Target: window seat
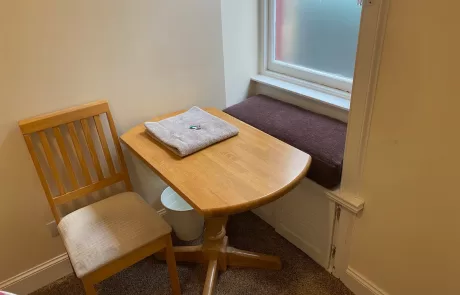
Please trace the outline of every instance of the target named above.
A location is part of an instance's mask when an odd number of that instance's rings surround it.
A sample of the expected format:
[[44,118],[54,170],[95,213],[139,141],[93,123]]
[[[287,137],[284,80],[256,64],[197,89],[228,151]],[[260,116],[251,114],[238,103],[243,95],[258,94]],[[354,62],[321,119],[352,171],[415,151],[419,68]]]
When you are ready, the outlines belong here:
[[227,108],[224,111],[232,116],[285,142],[311,155],[312,161],[307,177],[324,187],[330,189],[337,187],[340,183],[342,170],[347,125],[342,122],[263,95],[257,95],[247,99],[242,102]]

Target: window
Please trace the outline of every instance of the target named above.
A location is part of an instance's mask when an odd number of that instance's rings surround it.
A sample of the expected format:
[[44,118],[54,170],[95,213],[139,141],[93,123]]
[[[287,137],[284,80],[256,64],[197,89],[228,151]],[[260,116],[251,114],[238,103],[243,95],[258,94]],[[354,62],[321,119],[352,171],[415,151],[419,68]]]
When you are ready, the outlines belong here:
[[361,7],[356,0],[265,0],[265,37],[264,71],[281,74],[287,77],[291,77],[345,91],[351,92],[356,54],[361,12]]

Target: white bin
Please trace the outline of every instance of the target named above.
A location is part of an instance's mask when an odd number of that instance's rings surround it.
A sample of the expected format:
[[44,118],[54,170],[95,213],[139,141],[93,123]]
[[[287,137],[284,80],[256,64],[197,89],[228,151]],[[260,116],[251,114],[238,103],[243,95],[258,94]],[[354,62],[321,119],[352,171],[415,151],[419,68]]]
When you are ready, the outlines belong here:
[[199,214],[181,197],[170,187],[168,187],[161,193],[161,201],[166,210],[165,220],[170,224],[178,238],[185,241],[190,241],[198,238],[202,234],[204,225],[204,218]]

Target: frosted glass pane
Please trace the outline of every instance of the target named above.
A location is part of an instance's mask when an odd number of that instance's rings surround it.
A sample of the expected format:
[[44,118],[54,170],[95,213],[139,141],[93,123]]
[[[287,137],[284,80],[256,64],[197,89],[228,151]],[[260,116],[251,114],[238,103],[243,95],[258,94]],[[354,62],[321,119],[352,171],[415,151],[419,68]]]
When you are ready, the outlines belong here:
[[275,10],[276,28],[275,59],[281,61],[305,67],[324,72],[331,73],[349,78],[353,77],[358,37],[361,9],[356,0],[276,0]]

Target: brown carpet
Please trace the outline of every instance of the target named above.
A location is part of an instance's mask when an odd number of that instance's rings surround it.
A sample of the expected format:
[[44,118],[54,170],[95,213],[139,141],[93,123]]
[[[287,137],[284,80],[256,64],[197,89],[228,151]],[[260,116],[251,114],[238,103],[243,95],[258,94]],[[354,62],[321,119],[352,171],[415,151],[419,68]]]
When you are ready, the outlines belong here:
[[[215,294],[241,295],[270,294],[281,294],[350,295],[354,294],[335,278],[305,254],[275,232],[275,230],[252,213],[243,213],[230,218],[227,228],[230,244],[240,249],[261,252],[280,256],[283,263],[283,269],[278,271],[230,268],[218,277]],[[148,294],[155,294],[159,295],[170,294],[168,277],[166,265],[150,257],[99,284],[97,288],[99,295]],[[201,294],[205,277],[205,269],[199,265],[188,265],[180,264],[178,268],[183,295]],[[31,294],[34,295],[75,295],[85,294],[82,285],[78,279],[72,274],[65,277]]]

